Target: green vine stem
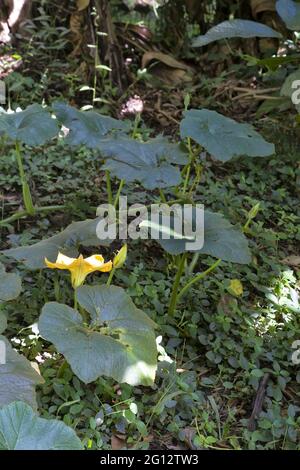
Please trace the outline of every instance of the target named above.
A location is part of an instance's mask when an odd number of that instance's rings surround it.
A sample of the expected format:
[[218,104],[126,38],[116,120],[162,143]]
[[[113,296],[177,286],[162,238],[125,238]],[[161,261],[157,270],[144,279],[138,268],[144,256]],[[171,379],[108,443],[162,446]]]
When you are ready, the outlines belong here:
[[[29,215],[27,210],[23,210],[25,211],[19,211],[14,214],[6,219],[0,220],[0,226],[3,226],[14,222],[20,219]],[[53,205],[55,206],[36,207],[35,210],[35,214],[47,212],[65,210],[67,206],[63,205]]]
[[164,193],[161,188],[160,190],[159,188],[159,192],[161,200],[163,203],[169,204],[171,203],[168,203]]
[[189,182],[191,167],[193,163],[194,156],[191,143],[191,139],[189,138],[187,138],[187,143],[189,154],[189,156],[190,160],[186,168],[186,174],[183,189],[183,194],[185,194],[187,190]]
[[25,208],[28,214],[32,216],[35,214],[35,209],[33,205],[32,198],[29,185],[28,184],[25,173],[22,159],[21,148],[20,143],[17,141],[15,145],[16,157],[18,165],[20,178],[22,186],[23,200]]
[[178,291],[180,283],[181,277],[183,273],[187,256],[187,253],[184,253],[180,258],[178,269],[174,282],[169,306],[168,311],[168,315],[173,316],[174,316],[177,303]]
[[199,281],[204,278],[210,273],[218,267],[221,262],[221,259],[218,259],[217,261],[206,270],[193,278],[184,286],[178,294],[177,297],[177,303],[181,297],[188,291],[193,284]]
[[195,252],[193,256],[192,260],[188,268],[188,272],[191,276],[193,274],[195,267],[199,259],[200,255],[200,253],[199,252]]
[[113,267],[111,271],[110,272],[109,277],[106,284],[109,287],[111,285],[115,272],[116,268]]
[[77,290],[75,288],[74,291],[74,309],[78,311],[81,315],[84,323],[87,325],[89,325],[89,316],[87,312],[78,304],[77,294]]
[[190,198],[192,198],[194,192],[201,180],[202,170],[202,165],[198,164],[195,164],[196,176],[190,188],[188,196]]
[[77,296],[76,289],[74,289],[74,309],[77,310],[78,306]]
[[141,121],[141,114],[139,113],[137,113],[135,117],[134,126],[132,133],[132,138],[135,139],[137,137],[139,125]]
[[108,203],[111,205],[113,205],[113,197],[111,183],[110,173],[107,169],[105,173],[106,175],[106,181],[107,191]]
[[119,186],[114,202],[114,207],[117,208],[118,206],[121,193],[122,190],[125,183],[125,180],[122,179],[120,182]]

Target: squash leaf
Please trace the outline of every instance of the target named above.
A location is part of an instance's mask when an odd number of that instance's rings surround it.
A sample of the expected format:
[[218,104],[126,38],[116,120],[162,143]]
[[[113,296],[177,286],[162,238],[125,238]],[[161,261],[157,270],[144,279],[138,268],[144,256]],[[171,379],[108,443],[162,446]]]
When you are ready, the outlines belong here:
[[53,343],[59,352],[65,356],[75,374],[85,383],[89,383],[101,376],[111,377],[120,383],[126,382],[131,385],[152,385],[154,380],[157,364],[157,350],[154,331],[155,325],[144,312],[135,307],[131,299],[121,287],[103,285],[99,286],[83,286],[77,289],[78,304],[90,314],[91,320],[89,325],[84,324],[81,314],[69,306],[55,302],[46,303],[39,320],[39,330],[42,337]]

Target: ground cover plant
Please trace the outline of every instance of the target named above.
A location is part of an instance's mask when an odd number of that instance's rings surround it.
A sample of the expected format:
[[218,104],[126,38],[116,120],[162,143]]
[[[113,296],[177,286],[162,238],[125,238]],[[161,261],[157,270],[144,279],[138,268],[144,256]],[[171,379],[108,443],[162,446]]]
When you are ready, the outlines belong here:
[[[135,9],[135,3],[112,1],[109,29],[98,12],[98,2],[74,2],[70,14],[75,53],[65,27],[43,0],[33,4],[33,16],[18,34],[28,40],[4,46],[14,59],[22,56],[23,65],[19,72],[10,69],[6,81],[9,97],[0,114],[0,179],[2,214],[0,221],[0,449],[234,449],[299,449],[299,312],[299,146],[297,106],[293,94],[298,76],[297,37],[286,31],[300,30],[298,4],[291,1],[288,15],[280,1],[273,4],[281,30],[249,18],[240,20],[241,11],[225,11],[218,25],[218,7],[213,11],[206,2],[206,27],[193,21],[188,2],[178,2],[185,12],[184,32],[178,57],[172,57],[172,38],[161,39],[164,23],[171,10],[170,2],[154,2]],[[78,70],[78,51],[87,44],[74,33],[74,20],[91,23],[96,39],[90,46],[88,85]],[[105,42],[112,25],[131,51],[131,84],[122,76],[120,59],[126,50],[116,56]],[[277,54],[244,52],[244,38],[251,38],[256,46],[265,37],[277,44]],[[141,20],[145,31],[153,31],[153,45],[162,44],[163,52],[145,51],[145,43],[133,40],[130,34],[141,34]],[[124,196],[129,208],[126,221],[126,237],[103,236],[124,222]],[[199,81],[193,75],[202,60],[210,72]],[[57,44],[58,56],[51,48],[38,51],[38,44],[49,44],[49,37]],[[225,62],[217,44],[224,44],[232,61]],[[157,204],[166,211],[150,218]],[[120,25],[125,22],[133,27],[129,36]],[[199,48],[212,48],[199,59]],[[211,74],[214,62],[222,73]],[[136,66],[142,50],[142,69]],[[151,111],[145,109],[149,95]],[[158,105],[150,100],[158,95]]]

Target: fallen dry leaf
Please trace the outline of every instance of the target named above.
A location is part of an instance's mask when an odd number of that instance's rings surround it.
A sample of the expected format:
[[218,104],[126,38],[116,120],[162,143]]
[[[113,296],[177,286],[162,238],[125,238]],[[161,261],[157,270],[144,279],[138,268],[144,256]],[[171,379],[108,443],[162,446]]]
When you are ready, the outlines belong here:
[[182,431],[184,432],[185,442],[189,449],[195,450],[195,447],[193,443],[193,440],[196,434],[196,429],[195,429],[191,427],[187,427]]
[[155,60],[163,63],[169,67],[188,71],[192,71],[192,68],[183,62],[179,61],[175,59],[170,55],[155,51],[149,51],[144,54],[142,60],[142,69],[146,68],[149,63],[153,60]]
[[300,266],[300,256],[299,256],[292,255],[282,260],[282,263],[287,265],[290,266],[296,267]]
[[[177,60],[170,55],[166,54],[156,51],[149,51],[143,55],[141,67],[144,69],[148,67],[150,72],[151,74],[170,86],[175,86],[192,81],[193,68],[183,62]],[[148,65],[149,66],[151,62],[154,62],[149,69]]]
[[77,11],[82,11],[88,7],[90,3],[90,0],[77,0],[77,4],[76,2],[77,7]]
[[111,440],[111,446],[112,450],[120,450],[126,448],[126,445],[125,436],[123,440],[120,435],[112,435]]
[[273,0],[251,0],[251,7],[254,18],[257,18],[258,15],[262,13],[269,12],[275,12],[276,10],[275,1]]

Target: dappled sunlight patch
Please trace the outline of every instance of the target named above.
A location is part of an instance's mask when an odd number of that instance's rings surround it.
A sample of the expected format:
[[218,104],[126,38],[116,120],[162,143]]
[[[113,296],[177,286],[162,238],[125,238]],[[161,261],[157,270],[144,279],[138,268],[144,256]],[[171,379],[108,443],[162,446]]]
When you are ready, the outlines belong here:
[[149,386],[153,385],[155,379],[156,371],[156,365],[148,364],[142,361],[137,361],[136,363],[130,366],[125,369],[124,374],[122,378],[121,383],[125,382],[134,385],[139,385],[141,382],[145,385],[149,385]]

